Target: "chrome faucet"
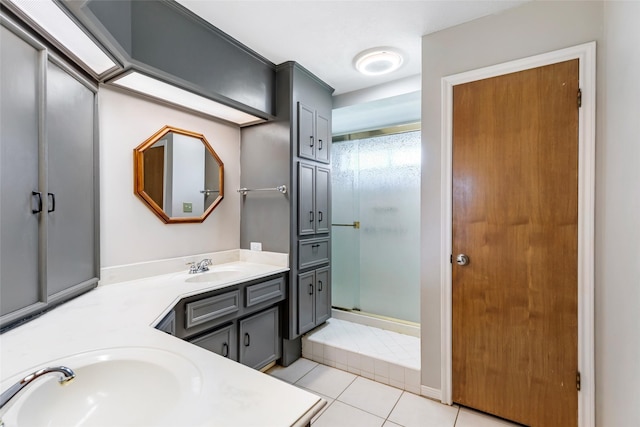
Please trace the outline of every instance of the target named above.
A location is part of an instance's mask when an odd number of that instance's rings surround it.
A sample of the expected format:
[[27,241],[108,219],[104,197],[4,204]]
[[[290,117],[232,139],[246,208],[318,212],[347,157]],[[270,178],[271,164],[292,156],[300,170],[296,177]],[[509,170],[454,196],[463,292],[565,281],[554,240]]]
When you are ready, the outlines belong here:
[[58,382],[62,385],[67,383],[75,378],[75,373],[70,368],[63,366],[59,366],[57,367],[50,367],[39,370],[28,375],[4,391],[0,396],[0,426],[2,425],[1,414],[6,412],[5,408],[11,401],[18,394],[26,387],[41,376],[51,373],[60,373],[62,374]]
[[196,263],[187,263],[190,265],[189,274],[194,274],[204,272],[209,270],[208,266],[212,265],[212,260],[210,259],[204,259]]

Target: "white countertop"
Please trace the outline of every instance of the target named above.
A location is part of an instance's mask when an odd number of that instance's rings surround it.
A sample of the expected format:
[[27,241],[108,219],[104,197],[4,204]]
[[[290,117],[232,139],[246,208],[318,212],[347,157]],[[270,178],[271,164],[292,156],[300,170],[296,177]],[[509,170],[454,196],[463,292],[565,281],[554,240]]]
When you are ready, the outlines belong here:
[[80,353],[117,347],[146,347],[167,350],[191,360],[200,371],[203,379],[197,412],[182,415],[179,420],[167,420],[168,424],[187,426],[279,426],[306,425],[325,403],[317,396],[262,373],[157,330],[153,327],[181,298],[238,283],[287,271],[286,257],[252,257],[249,251],[227,251],[224,257],[217,257],[225,263],[212,266],[213,270],[222,266],[242,270],[242,274],[227,282],[189,283],[184,280],[190,277],[185,269],[179,272],[99,286],[92,291],[62,305],[27,323],[0,335],[0,365],[1,387],[3,391],[23,376],[56,361]]

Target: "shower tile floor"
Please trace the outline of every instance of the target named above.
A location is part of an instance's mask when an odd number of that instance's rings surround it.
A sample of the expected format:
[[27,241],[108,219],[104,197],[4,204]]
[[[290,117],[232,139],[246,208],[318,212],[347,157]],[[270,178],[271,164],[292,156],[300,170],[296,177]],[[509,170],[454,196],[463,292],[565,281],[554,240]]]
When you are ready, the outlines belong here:
[[304,358],[381,383],[420,395],[420,342],[419,338],[370,326],[364,325],[335,318],[331,318],[322,326],[305,335],[302,340],[302,354]]

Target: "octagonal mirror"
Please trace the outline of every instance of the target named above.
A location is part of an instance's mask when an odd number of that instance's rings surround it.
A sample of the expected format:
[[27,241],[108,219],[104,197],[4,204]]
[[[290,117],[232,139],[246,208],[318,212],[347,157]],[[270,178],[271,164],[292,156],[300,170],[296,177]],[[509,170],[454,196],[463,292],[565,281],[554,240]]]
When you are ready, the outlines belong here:
[[223,163],[205,137],[201,134],[167,125],[134,149],[134,192],[164,223],[194,223],[203,222],[224,197],[224,168]]

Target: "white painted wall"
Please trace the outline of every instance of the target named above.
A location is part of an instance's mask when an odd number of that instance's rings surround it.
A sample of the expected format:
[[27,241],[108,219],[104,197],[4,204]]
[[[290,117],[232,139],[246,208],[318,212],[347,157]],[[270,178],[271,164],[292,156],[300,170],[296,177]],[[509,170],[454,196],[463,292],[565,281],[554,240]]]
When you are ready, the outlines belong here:
[[[102,268],[141,262],[239,248],[240,212],[240,195],[236,192],[240,183],[240,131],[238,127],[186,112],[102,85],[99,92],[100,158],[101,264]],[[220,157],[225,167],[225,197],[203,224],[165,224],[150,211],[133,193],[133,149],[165,125],[169,125],[203,134]]]
[[441,77],[595,40],[597,44],[596,236],[596,308],[596,421],[598,426],[640,426],[640,407],[637,403],[640,380],[640,229],[639,225],[640,211],[640,139],[638,97],[640,93],[640,31],[638,23],[640,3],[636,2],[532,2],[503,13],[486,17],[423,37],[422,116],[423,142],[423,165],[421,200],[421,263],[422,385],[440,389],[440,210],[440,85]]
[[601,121],[601,136],[597,144],[596,162],[596,314],[596,417],[598,426],[640,426],[640,167],[640,2],[606,1],[604,5],[604,45],[600,55],[603,71],[600,77],[603,87],[598,102]]

